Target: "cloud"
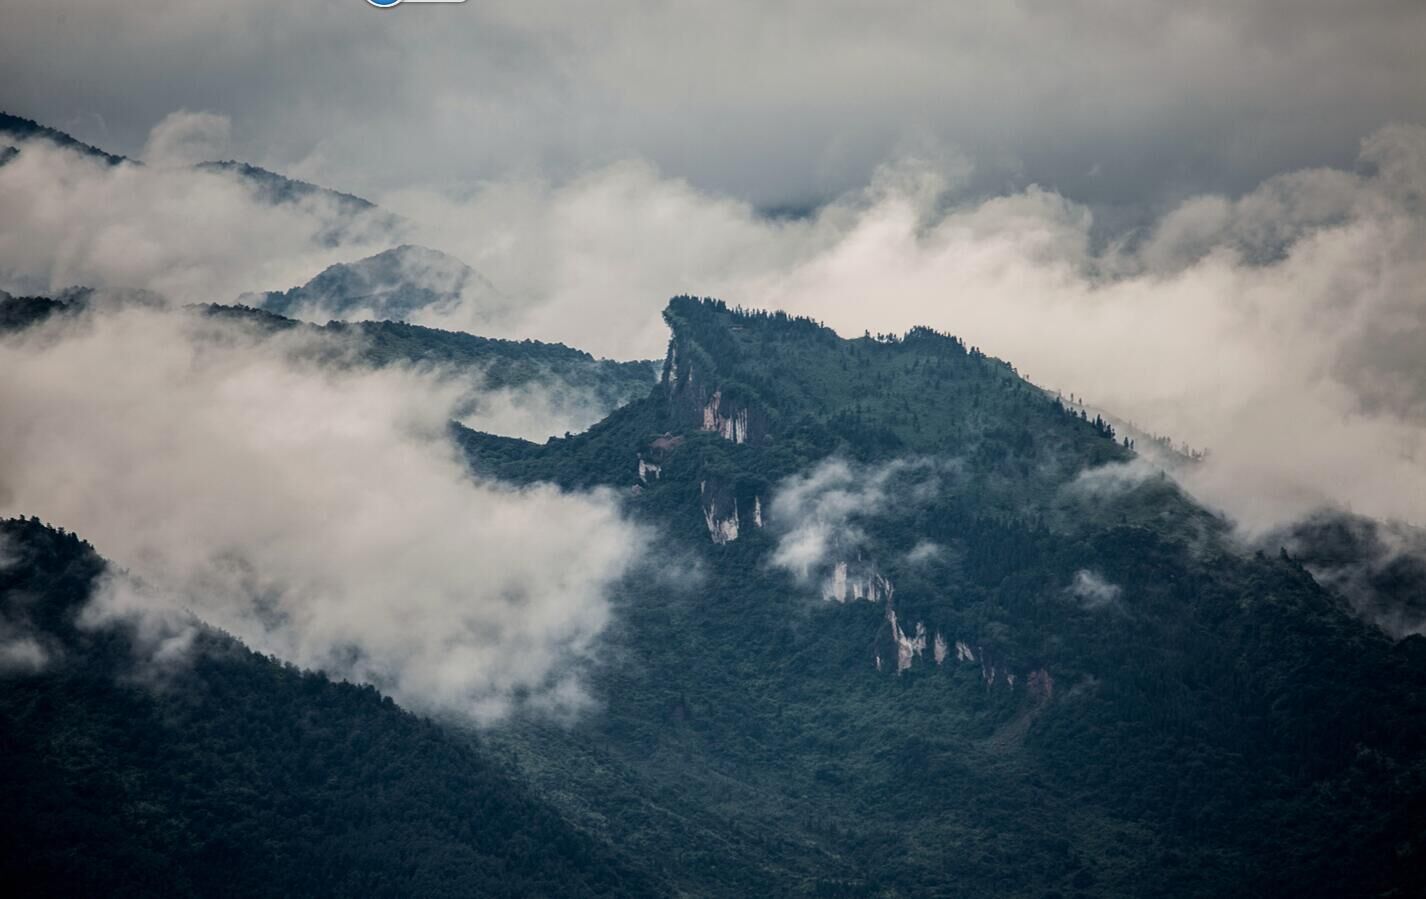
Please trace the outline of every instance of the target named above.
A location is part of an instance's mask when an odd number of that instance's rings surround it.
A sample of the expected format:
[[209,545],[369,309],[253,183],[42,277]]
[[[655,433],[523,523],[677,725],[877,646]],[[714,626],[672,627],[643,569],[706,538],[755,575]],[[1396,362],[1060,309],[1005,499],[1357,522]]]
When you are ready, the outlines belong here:
[[520,701],[566,706],[584,697],[580,674],[610,616],[607,591],[638,558],[643,538],[606,493],[565,493],[547,485],[519,488],[471,479],[447,436],[448,415],[469,385],[408,369],[318,368],[300,360],[315,355],[280,338],[260,341],[228,322],[131,307],[0,342],[5,438],[0,445],[0,514],[35,514],[82,534],[126,571],[93,600],[89,621],[119,616],[153,621],[168,650],[182,650],[184,616],[190,613],[288,661],[377,685],[413,708],[489,721]]
[[[523,328],[548,339],[568,339],[599,352],[628,355],[656,353],[664,337],[653,313],[665,294],[686,291],[813,316],[850,335],[930,324],[1010,360],[1040,384],[1073,391],[1143,427],[1211,450],[1210,458],[1182,476],[1195,493],[1255,532],[1336,502],[1377,517],[1426,522],[1426,353],[1426,260],[1420,160],[1426,129],[1400,125],[1367,138],[1358,171],[1312,169],[1284,174],[1241,198],[1198,197],[1171,211],[1140,240],[1095,250],[1092,212],[1051,192],[1033,189],[985,200],[961,200],[930,188],[867,188],[798,221],[768,221],[747,207],[641,170],[619,169],[516,199],[494,187],[469,199],[468,207],[484,212],[511,203],[510,229],[479,266],[513,292],[532,297]],[[551,259],[532,283],[518,273],[533,258]],[[686,230],[658,226],[668,218],[686,222]]]
[[1348,600],[1360,615],[1378,625],[1384,632],[1397,639],[1413,634],[1426,634],[1426,531],[1396,522],[1378,522],[1338,511],[1326,510],[1265,535],[1259,543],[1267,553],[1285,549],[1294,560],[1304,565],[1319,583],[1332,589]]
[[[113,165],[38,140],[24,141],[22,152],[0,168],[0,218],[13,225],[0,232],[0,290],[48,293],[73,285],[152,290],[176,302],[232,302],[240,293],[274,284],[300,283],[328,264],[387,248],[394,239],[381,212],[357,213],[320,194],[281,204],[266,203],[233,172],[129,164]],[[153,141],[163,146],[179,139],[159,128]],[[339,230],[346,240],[335,246],[330,235]]]
[[50,663],[49,655],[42,645],[33,637],[12,635],[0,630],[0,675],[31,674],[41,671]]
[[[0,610],[0,676],[12,676],[38,673],[49,666],[53,660],[50,652],[37,637],[27,617],[23,599],[14,591],[10,591],[5,604]],[[4,535],[0,535],[0,574],[21,561],[20,555]]]
[[819,463],[808,472],[788,477],[778,485],[769,504],[766,523],[778,540],[770,564],[786,571],[803,583],[822,575],[831,563],[857,557],[867,538],[857,521],[903,508],[934,489],[936,465],[928,460],[897,459],[879,466],[863,466],[836,457]]
[[904,558],[910,565],[920,565],[937,558],[944,554],[944,547],[930,541],[922,540],[905,554]]
[[802,581],[806,581],[828,564],[834,553],[855,550],[865,539],[864,532],[852,522],[855,517],[875,513],[885,505],[885,477],[865,479],[865,472],[845,460],[835,459],[823,462],[806,474],[793,475],[779,485],[769,505],[768,524],[778,536],[777,547],[771,559],[773,565],[789,572]]
[[[384,199],[412,221],[410,238],[451,254],[487,276],[510,302],[495,319],[481,303],[455,303],[412,314],[419,323],[502,336],[560,341],[615,358],[657,357],[667,338],[658,312],[671,293],[694,293],[812,316],[848,334],[932,325],[1013,362],[1039,384],[1075,392],[1120,418],[1212,451],[1207,460],[1178,474],[1194,493],[1256,535],[1330,504],[1377,517],[1426,522],[1426,262],[1419,250],[1426,242],[1426,128],[1397,124],[1366,136],[1355,167],[1282,171],[1245,194],[1190,196],[1120,242],[1100,243],[1094,210],[1053,191],[1030,187],[987,198],[966,193],[965,165],[924,147],[807,216],[770,219],[745,200],[706,191],[643,162],[619,162],[561,182],[533,176],[483,182],[459,191],[401,190]],[[255,208],[240,184],[215,174],[102,167],[52,152],[25,154],[0,169],[0,212],[19,225],[0,234],[0,266],[51,284],[82,282],[149,287],[188,299],[229,299],[241,288],[302,283],[330,259],[360,256],[364,248],[320,246],[310,211]]]
[[847,2],[648,4],[630,1],[560,9],[507,0],[383,13],[351,0],[188,2],[140,0],[105,7],[86,0],[10,0],[0,46],[0,105],[72,129],[91,142],[137,153],[151,125],[176,108],[209,110],[232,118],[235,155],[359,192],[539,172],[561,179],[614,160],[639,156],[702,187],[769,205],[833,197],[866,182],[878,163],[925,143],[957,147],[979,161],[976,190],[994,192],[1040,182],[1090,204],[1139,203],[1206,191],[1238,192],[1278,171],[1349,161],[1357,137],[1393,120],[1426,120],[1419,48],[1426,11],[1417,0],[1364,0],[1351,4],[1286,0],[1214,0],[1189,6],[1164,0],[1082,0],[983,6],[897,2],[888,10]]
[[1075,574],[1072,582],[1066,589],[1066,593],[1077,600],[1084,608],[1092,610],[1105,608],[1117,604],[1123,588],[1110,582],[1097,572],[1086,569],[1080,569]]
[[467,427],[483,432],[541,442],[550,437],[582,432],[605,417],[611,411],[609,403],[600,399],[593,391],[574,387],[555,389],[549,384],[535,383],[518,387],[477,390],[467,403],[473,407],[458,419]]
[[1063,491],[1070,496],[1093,500],[1120,496],[1147,482],[1168,477],[1169,467],[1177,472],[1182,470],[1182,465],[1173,465],[1167,457],[1167,452],[1153,446],[1126,462],[1110,463],[1082,471],[1063,487]]
[[165,166],[190,166],[201,162],[227,159],[231,128],[231,121],[225,116],[210,113],[179,110],[168,115],[153,128],[143,151],[143,159],[147,164]]

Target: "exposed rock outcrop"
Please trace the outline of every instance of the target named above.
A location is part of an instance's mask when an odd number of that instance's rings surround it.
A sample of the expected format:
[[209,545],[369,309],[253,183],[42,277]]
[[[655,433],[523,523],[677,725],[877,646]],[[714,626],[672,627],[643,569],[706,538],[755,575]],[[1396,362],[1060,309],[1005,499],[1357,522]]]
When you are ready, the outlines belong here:
[[846,561],[836,563],[830,576],[824,585],[823,592],[824,599],[841,602],[864,600],[875,602],[883,600],[889,601],[895,592],[890,581],[874,571],[857,571],[852,569]]
[[738,540],[740,529],[738,507],[736,496],[728,486],[705,480],[700,483],[701,506],[704,519],[712,541],[719,546]]
[[888,603],[887,618],[897,650],[897,675],[911,667],[914,658],[922,655],[927,646],[926,629],[924,623],[918,622],[914,631],[914,637],[909,637],[899,626],[896,612]]
[[760,406],[743,395],[746,391],[732,391],[720,382],[709,366],[695,366],[690,352],[680,349],[680,341],[676,338],[670,345],[665,362],[663,380],[669,403],[670,422],[675,429],[692,429],[715,433],[734,443],[760,445],[767,442],[768,430],[767,416]]

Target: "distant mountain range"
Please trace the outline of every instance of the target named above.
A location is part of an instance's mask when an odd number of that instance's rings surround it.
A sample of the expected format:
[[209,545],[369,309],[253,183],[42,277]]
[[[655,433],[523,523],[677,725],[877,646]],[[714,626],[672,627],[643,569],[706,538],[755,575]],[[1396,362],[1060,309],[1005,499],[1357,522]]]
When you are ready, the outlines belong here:
[[[12,141],[20,141],[32,139],[42,139],[67,149],[100,159],[112,165],[130,161],[125,157],[109,153],[79,141],[64,132],[42,125],[34,121],[0,111],[0,146],[14,152],[19,152],[6,138]],[[0,163],[6,158],[0,155]]]
[[[404,225],[399,217],[381,209],[367,199],[285,176],[251,164],[229,160],[202,162],[193,167],[197,170],[232,176],[249,188],[260,202],[275,205],[307,203],[326,203],[335,221],[318,237],[329,245],[336,245],[345,237],[352,219],[362,215],[365,229],[384,229],[396,235]],[[19,153],[18,143],[28,140],[39,139],[112,165],[126,164],[143,165],[141,161],[108,152],[84,143],[65,133],[24,118],[0,112],[0,166]]]
[[[333,322],[320,326],[298,321],[266,311],[243,306],[203,306],[174,313],[195,312],[250,327],[259,333],[285,333],[297,331],[330,338],[326,360],[331,365],[361,364],[376,367],[403,365],[435,368],[466,378],[479,392],[535,388],[556,399],[586,406],[597,418],[632,400],[646,396],[654,386],[655,366],[649,361],[623,362],[596,358],[586,352],[559,344],[495,339],[389,321]],[[0,334],[23,330],[58,316],[76,316],[87,310],[93,292],[80,287],[55,297],[14,297],[0,291]],[[129,302],[145,301],[142,294]],[[107,295],[104,303],[116,302]]]
[[463,304],[481,310],[487,319],[495,320],[508,310],[509,303],[490,282],[473,269],[453,257],[425,247],[403,245],[357,261],[332,265],[303,285],[285,291],[243,295],[238,302],[259,307],[281,315],[315,321],[367,319],[404,321],[418,313],[449,314]]

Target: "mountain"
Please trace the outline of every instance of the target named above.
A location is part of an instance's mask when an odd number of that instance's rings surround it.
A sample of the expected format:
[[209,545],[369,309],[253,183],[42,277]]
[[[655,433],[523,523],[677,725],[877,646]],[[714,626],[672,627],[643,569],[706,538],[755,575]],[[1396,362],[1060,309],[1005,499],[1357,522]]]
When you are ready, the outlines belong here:
[[423,247],[403,245],[357,261],[330,266],[303,285],[284,291],[242,296],[239,301],[282,315],[312,320],[343,319],[405,320],[419,312],[448,313],[464,302],[474,304],[488,317],[497,317],[508,303],[496,289],[476,271],[448,254]]
[[[249,189],[258,202],[270,205],[326,204],[323,217],[330,219],[316,236],[324,245],[335,246],[352,237],[376,234],[399,235],[405,224],[401,218],[360,197],[299,180],[244,162],[228,160],[197,163],[193,169],[232,177]],[[24,118],[0,111],[0,166],[19,153],[19,148],[7,142],[42,139],[61,147],[112,165],[123,163],[142,165],[140,161],[111,153],[84,143],[63,132]]]
[[270,205],[304,205],[316,209],[327,222],[315,236],[323,245],[334,247],[353,239],[370,239],[376,235],[395,237],[401,234],[406,224],[400,217],[384,210],[364,198],[288,177],[251,164],[230,160],[198,163],[196,170],[228,175],[246,186],[258,202]]
[[47,320],[51,315],[63,313],[72,309],[71,305],[61,300],[40,296],[14,296],[0,289],[0,335],[21,330]]
[[355,213],[370,211],[378,208],[375,204],[363,198],[287,177],[251,164],[230,160],[198,163],[195,167],[199,170],[222,173],[236,176],[250,185],[256,194],[266,202],[273,205],[303,202],[316,198],[329,200],[344,212]]
[[1397,639],[1426,632],[1426,532],[1399,522],[1381,522],[1340,510],[1324,510],[1270,535],[1267,539],[1287,548],[1320,582],[1329,585],[1349,600],[1360,614]]
[[109,153],[79,141],[65,133],[28,119],[0,111],[0,147],[10,151],[6,154],[0,154],[0,165],[8,160],[9,155],[19,151],[14,146],[6,142],[6,138],[16,141],[35,139],[42,139],[66,149],[76,151],[114,165],[130,161],[125,157]]
[[0,335],[21,330],[42,323],[54,315],[77,315],[97,306],[107,309],[115,309],[130,306],[143,306],[162,309],[167,303],[161,296],[142,289],[111,289],[97,290],[93,288],[78,286],[65,289],[53,297],[41,296],[15,296],[0,289]]
[[376,367],[391,365],[433,366],[457,372],[467,372],[472,381],[488,391],[540,386],[556,397],[595,406],[601,416],[632,400],[644,398],[654,386],[654,365],[647,361],[623,362],[596,358],[587,352],[563,345],[530,340],[505,340],[390,321],[330,322],[321,326],[297,321],[266,311],[243,306],[203,306],[206,315],[243,322],[259,329],[276,332],[296,331],[336,337],[341,347],[354,346],[354,353],[342,352],[331,357],[332,364],[347,364],[352,361]]
[[[394,322],[332,322],[319,326],[244,306],[197,306],[201,314],[252,329],[257,334],[301,333],[330,340],[314,343],[326,364],[380,367],[395,365],[436,367],[469,380],[478,400],[487,393],[538,389],[546,401],[544,412],[565,413],[573,429],[582,429],[589,419],[597,420],[617,407],[648,395],[654,384],[654,364],[646,361],[623,362],[596,358],[586,352],[563,345],[529,340],[503,340]],[[76,287],[56,297],[15,297],[0,291],[0,335],[36,325],[55,315],[77,316],[90,307],[95,291]],[[104,292],[102,303],[154,303],[155,298],[142,292]]]
[[[648,536],[645,563],[615,585],[612,618],[585,686],[596,702],[573,722],[526,709],[476,737],[406,715],[374,692],[264,660],[209,629],[182,679],[137,669],[129,631],[76,628],[72,619],[104,564],[76,538],[25,521],[0,525],[0,723],[6,761],[4,871],[17,882],[43,876],[57,893],[116,883],[194,893],[427,893],[907,896],[1418,896],[1426,885],[1426,637],[1384,632],[1374,611],[1414,596],[1421,571],[1396,563],[1412,536],[1394,527],[1328,517],[1255,548],[1127,446],[1111,422],[1065,403],[964,341],[929,329],[848,339],[810,320],[680,296],[664,312],[672,334],[658,384],[630,382],[629,400],[585,432],[538,443],[450,426],[474,473],[512,483],[608,488]],[[616,379],[624,370],[563,346],[499,341],[393,323],[308,325],[255,309],[210,306],[196,312],[267,331],[358,336],[358,351],[334,353],[329,364],[443,363],[516,385],[549,377]],[[15,315],[64,312],[28,299]],[[1365,583],[1378,607],[1351,591]]]
[[253,653],[222,633],[200,628],[179,675],[137,662],[138,631],[126,627],[86,628],[78,615],[107,566],[86,542],[31,520],[0,521],[6,564],[0,570],[1,659],[0,742],[6,761],[0,780],[6,811],[0,829],[0,874],[29,895],[626,896],[660,892],[609,846],[574,828],[493,757],[479,740],[410,715],[369,687],[340,684]]
[[455,428],[475,472],[512,481],[615,487],[659,539],[652,549],[676,575],[624,583],[616,604],[618,624],[593,688],[605,706],[570,728],[527,717],[491,736],[568,815],[630,850],[652,872],[691,894],[1086,896],[1422,895],[1426,882],[1426,639],[1390,640],[1289,553],[1243,550],[1227,525],[1161,476],[1143,473],[1108,425],[1076,413],[975,348],[932,330],[846,340],[812,321],[677,297],[664,314],[673,332],[660,389],[579,435],[539,445]]

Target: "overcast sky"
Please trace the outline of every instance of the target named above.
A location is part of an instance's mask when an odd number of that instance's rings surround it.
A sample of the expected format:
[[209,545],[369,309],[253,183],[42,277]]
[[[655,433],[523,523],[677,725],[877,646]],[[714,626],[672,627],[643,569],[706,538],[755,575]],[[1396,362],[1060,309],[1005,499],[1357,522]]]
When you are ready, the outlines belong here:
[[1273,173],[1317,165],[1350,166],[1362,137],[1393,121],[1426,122],[1426,4],[1416,0],[1023,0],[1016,2],[669,2],[548,3],[484,1],[377,10],[362,0],[125,0],[7,0],[0,30],[0,108],[38,119],[117,152],[140,154],[153,125],[177,109],[215,113],[231,120],[231,155],[363,193],[534,175],[562,178],[628,158],[650,161],[664,174],[768,208],[818,203],[866,183],[877,164],[910,153],[940,160],[960,174],[970,161],[973,188],[995,194],[1036,182],[1089,205],[1163,205],[1195,192],[1243,192]]

